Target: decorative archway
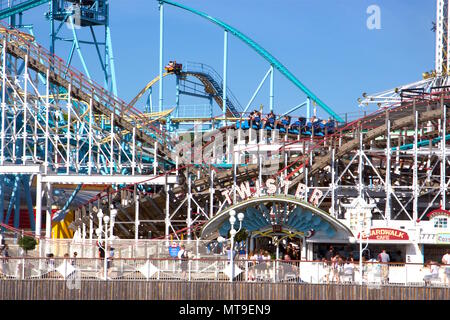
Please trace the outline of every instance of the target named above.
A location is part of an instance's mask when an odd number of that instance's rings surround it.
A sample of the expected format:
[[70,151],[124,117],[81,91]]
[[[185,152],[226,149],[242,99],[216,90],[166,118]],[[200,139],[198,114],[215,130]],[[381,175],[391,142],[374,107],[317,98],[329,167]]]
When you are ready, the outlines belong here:
[[305,237],[317,239],[322,238],[331,241],[348,241],[350,237],[354,237],[352,231],[345,225],[341,222],[322,210],[308,203],[299,200],[293,196],[285,195],[277,195],[275,196],[265,196],[248,199],[231,206],[219,213],[202,228],[201,237],[203,239],[211,240],[221,236],[227,236],[231,226],[228,220],[230,211],[234,209],[237,213],[243,212],[245,216],[241,226],[246,230],[260,236],[271,236],[275,235],[280,236]]

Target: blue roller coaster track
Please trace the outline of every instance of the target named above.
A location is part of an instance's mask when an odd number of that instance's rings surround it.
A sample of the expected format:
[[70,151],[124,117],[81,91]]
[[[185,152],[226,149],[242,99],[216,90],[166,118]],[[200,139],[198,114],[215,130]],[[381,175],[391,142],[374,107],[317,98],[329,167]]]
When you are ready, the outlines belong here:
[[250,38],[235,28],[205,13],[171,1],[165,0],[157,0],[161,4],[165,3],[172,6],[180,8],[204,18],[236,36],[239,39],[248,45],[275,68],[281,72],[284,76],[304,93],[309,98],[335,119],[340,122],[345,122],[342,118],[320,99],[290,72],[285,66],[266,50]]

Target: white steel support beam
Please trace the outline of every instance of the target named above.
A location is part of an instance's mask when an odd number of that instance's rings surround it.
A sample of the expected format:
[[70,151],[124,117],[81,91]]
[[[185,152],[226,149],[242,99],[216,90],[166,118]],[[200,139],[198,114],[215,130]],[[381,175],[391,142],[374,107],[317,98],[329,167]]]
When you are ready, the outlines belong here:
[[418,143],[418,112],[415,107],[415,100],[414,102],[414,114],[415,118],[414,133],[414,137],[413,156],[414,160],[413,169],[413,220],[415,224],[418,218],[418,178]]
[[139,223],[140,225],[139,218],[139,197],[136,183],[134,186],[134,191],[135,209],[135,241],[137,242],[139,238]]
[[39,172],[39,174],[37,174],[36,189],[36,214],[35,233],[36,237],[40,237],[41,236],[42,218],[42,176]]
[[446,111],[447,107],[443,102],[443,97],[441,97],[441,109],[443,114],[442,129],[441,152],[441,175],[440,179],[441,205],[442,209],[446,210],[447,205],[446,202],[446,194],[447,190],[446,185],[446,144],[446,131],[447,113]]
[[46,186],[47,191],[46,210],[46,231],[45,235],[46,239],[50,239],[51,237],[51,225],[52,205],[52,185],[49,183],[47,183]]
[[191,174],[188,170],[188,185],[187,206],[188,204],[187,213],[187,239],[190,240],[191,240],[191,234],[192,214],[191,201],[192,197],[191,188],[192,181]]
[[386,133],[387,137],[386,148],[386,160],[385,183],[385,190],[386,194],[385,211],[386,223],[389,224],[391,220],[391,136],[390,129],[391,123],[389,117],[389,113],[387,110],[386,115]]
[[[136,184],[159,185],[165,185],[165,176],[139,176],[117,175],[51,175],[43,176],[43,182],[55,183],[68,184],[76,184],[99,185],[124,184]],[[174,175],[167,178],[169,184],[176,184],[178,181],[178,177]],[[2,171],[2,166],[0,166],[0,174]]]

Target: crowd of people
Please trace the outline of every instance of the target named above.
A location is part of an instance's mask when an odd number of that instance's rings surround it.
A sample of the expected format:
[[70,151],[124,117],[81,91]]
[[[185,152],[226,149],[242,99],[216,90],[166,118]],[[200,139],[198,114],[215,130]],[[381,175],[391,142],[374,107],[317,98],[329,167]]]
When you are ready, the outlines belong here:
[[320,119],[313,115],[309,120],[304,117],[300,117],[296,120],[292,122],[292,117],[288,115],[278,117],[271,111],[270,113],[263,117],[261,111],[255,110],[250,112],[249,117],[243,121],[237,121],[236,128],[240,128],[245,130],[250,128],[258,130],[260,129],[267,130],[272,130],[277,129],[282,133],[288,133],[297,135],[301,134],[307,136],[322,136],[334,133],[336,128],[336,122],[332,119],[324,120]]

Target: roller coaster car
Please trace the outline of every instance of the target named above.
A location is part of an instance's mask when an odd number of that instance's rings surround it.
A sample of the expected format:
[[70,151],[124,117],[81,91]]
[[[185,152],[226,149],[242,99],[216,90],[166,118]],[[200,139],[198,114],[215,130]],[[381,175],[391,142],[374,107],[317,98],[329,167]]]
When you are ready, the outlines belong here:
[[177,62],[175,61],[169,61],[169,63],[166,67],[165,65],[165,70],[169,73],[171,73],[180,74],[182,69],[182,64],[175,63]]

